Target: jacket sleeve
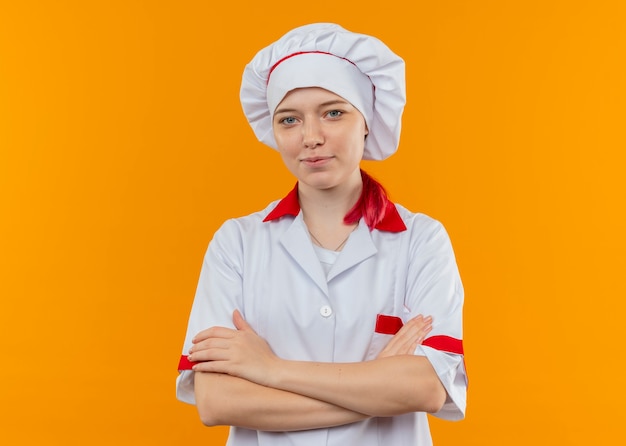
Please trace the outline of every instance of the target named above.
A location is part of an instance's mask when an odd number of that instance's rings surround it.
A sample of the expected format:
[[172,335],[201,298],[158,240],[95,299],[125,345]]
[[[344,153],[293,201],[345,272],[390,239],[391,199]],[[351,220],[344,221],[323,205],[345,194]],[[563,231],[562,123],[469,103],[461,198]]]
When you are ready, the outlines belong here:
[[241,309],[242,293],[241,253],[242,247],[240,233],[234,220],[227,220],[215,234],[209,245],[203,261],[200,276],[190,314],[184,343],[178,368],[179,372],[176,383],[176,395],[179,400],[191,404],[195,404],[194,385],[194,372],[190,370],[191,364],[186,359],[188,352],[192,345],[191,341],[198,332],[213,326],[219,326],[234,328],[232,321],[232,314],[235,309]]
[[410,311],[412,317],[420,314],[433,316],[433,329],[423,343],[416,349],[415,354],[427,357],[431,363],[447,392],[447,399],[442,409],[434,415],[444,419],[457,420],[464,418],[466,406],[467,378],[464,360],[462,326],[464,292],[450,240],[446,231],[440,223],[424,215],[417,214],[411,225],[409,269],[407,279],[407,292],[405,305]]

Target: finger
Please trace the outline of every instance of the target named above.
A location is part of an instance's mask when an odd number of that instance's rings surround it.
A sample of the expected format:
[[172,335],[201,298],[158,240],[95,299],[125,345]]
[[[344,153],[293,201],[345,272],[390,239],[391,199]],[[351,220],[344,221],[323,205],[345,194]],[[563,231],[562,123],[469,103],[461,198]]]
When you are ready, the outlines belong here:
[[235,330],[223,327],[218,326],[214,326],[204,330],[195,335],[192,340],[192,343],[198,343],[210,338],[230,338],[234,336]]
[[208,361],[204,362],[198,362],[197,364],[193,365],[192,370],[195,372],[204,372],[219,373],[228,374],[228,370],[229,370],[227,361]]
[[406,323],[394,336],[398,341],[406,342],[407,339],[411,342],[424,330],[429,329],[431,323],[427,321],[420,315]]
[[428,316],[424,317],[424,316],[420,314],[413,318],[408,321],[406,325],[421,327],[429,325],[431,325],[433,320],[432,316]]
[[418,333],[414,340],[409,349],[411,353],[414,352],[417,347],[422,344],[428,333],[432,330],[432,326],[428,326],[421,329]]
[[416,339],[412,345],[408,348],[407,354],[414,354],[415,350],[416,350],[423,340],[424,339]]
[[433,328],[431,324],[419,328],[418,333],[424,337],[430,332],[431,332]]
[[416,317],[407,322],[403,328],[407,327],[405,334],[407,333],[411,336],[415,336],[419,333],[432,330],[432,317],[420,318]]
[[219,348],[207,348],[199,351],[195,351],[188,355],[188,360],[192,362],[220,361],[224,361],[230,359],[231,353],[229,349]]
[[432,325],[431,324],[432,318],[424,318],[420,314],[406,323],[394,336],[389,343],[381,353],[382,356],[390,356],[404,354],[412,354],[425,337],[432,329]]
[[424,338],[427,332],[428,333],[431,329],[431,327],[421,327],[417,329],[414,329],[411,333],[410,340],[411,345],[416,340],[421,342]]
[[389,342],[383,350],[382,355],[385,356],[392,356],[407,353],[410,344],[414,341],[415,337],[410,335],[410,331],[408,327],[406,328],[403,327],[403,330],[399,331]]
[[432,330],[433,329],[431,321],[429,321],[423,325],[419,326],[416,330],[413,335],[414,336],[413,340],[418,344],[421,344],[426,337]]
[[215,348],[220,348],[225,349],[230,347],[231,343],[231,339],[219,338],[215,338],[213,337],[196,343],[189,349],[188,354],[190,354],[204,350]]
[[237,330],[249,330],[247,329],[254,331],[252,328],[243,317],[240,312],[239,310],[234,310],[233,315],[233,322]]

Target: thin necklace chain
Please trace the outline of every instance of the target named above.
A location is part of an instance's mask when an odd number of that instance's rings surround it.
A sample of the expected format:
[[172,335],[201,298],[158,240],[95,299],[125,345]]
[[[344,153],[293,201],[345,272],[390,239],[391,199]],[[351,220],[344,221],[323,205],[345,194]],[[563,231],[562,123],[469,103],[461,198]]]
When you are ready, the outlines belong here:
[[[339,251],[347,241],[349,238],[351,234],[356,229],[356,225],[346,237],[334,250],[335,251]],[[322,248],[327,249],[314,235],[311,231],[307,229],[311,237],[316,244]]]

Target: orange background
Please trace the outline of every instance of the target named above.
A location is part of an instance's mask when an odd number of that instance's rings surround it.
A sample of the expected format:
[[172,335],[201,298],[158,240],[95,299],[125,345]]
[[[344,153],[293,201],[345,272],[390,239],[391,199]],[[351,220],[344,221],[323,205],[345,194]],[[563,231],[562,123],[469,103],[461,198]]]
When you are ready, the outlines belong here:
[[242,69],[256,51],[293,27],[314,21],[333,21],[351,30],[378,36],[407,61],[408,98],[400,151],[386,162],[364,166],[385,184],[394,200],[443,221],[452,237],[466,290],[465,343],[470,379],[467,419],[458,423],[432,421],[437,445],[554,445],[621,444],[625,437],[622,351],[626,291],[624,278],[626,175],[626,3],[622,1],[419,1],[409,9],[395,3],[366,0],[356,2],[66,1],[6,1],[0,3],[0,443],[10,445],[155,445],[188,442],[223,445],[226,428],[202,428],[193,408],[174,399],[176,367],[203,254],[212,234],[224,219],[249,213],[284,195],[294,183],[276,154],[256,141],[240,109],[238,92]]

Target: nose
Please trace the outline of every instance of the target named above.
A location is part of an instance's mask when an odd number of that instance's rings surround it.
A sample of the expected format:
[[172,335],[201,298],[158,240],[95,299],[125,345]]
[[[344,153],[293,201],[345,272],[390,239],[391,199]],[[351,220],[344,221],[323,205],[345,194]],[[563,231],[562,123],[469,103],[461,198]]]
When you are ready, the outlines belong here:
[[303,143],[304,147],[308,149],[312,149],[319,145],[323,144],[324,140],[322,129],[320,123],[315,120],[309,120],[311,119],[305,121],[302,127],[302,133]]

